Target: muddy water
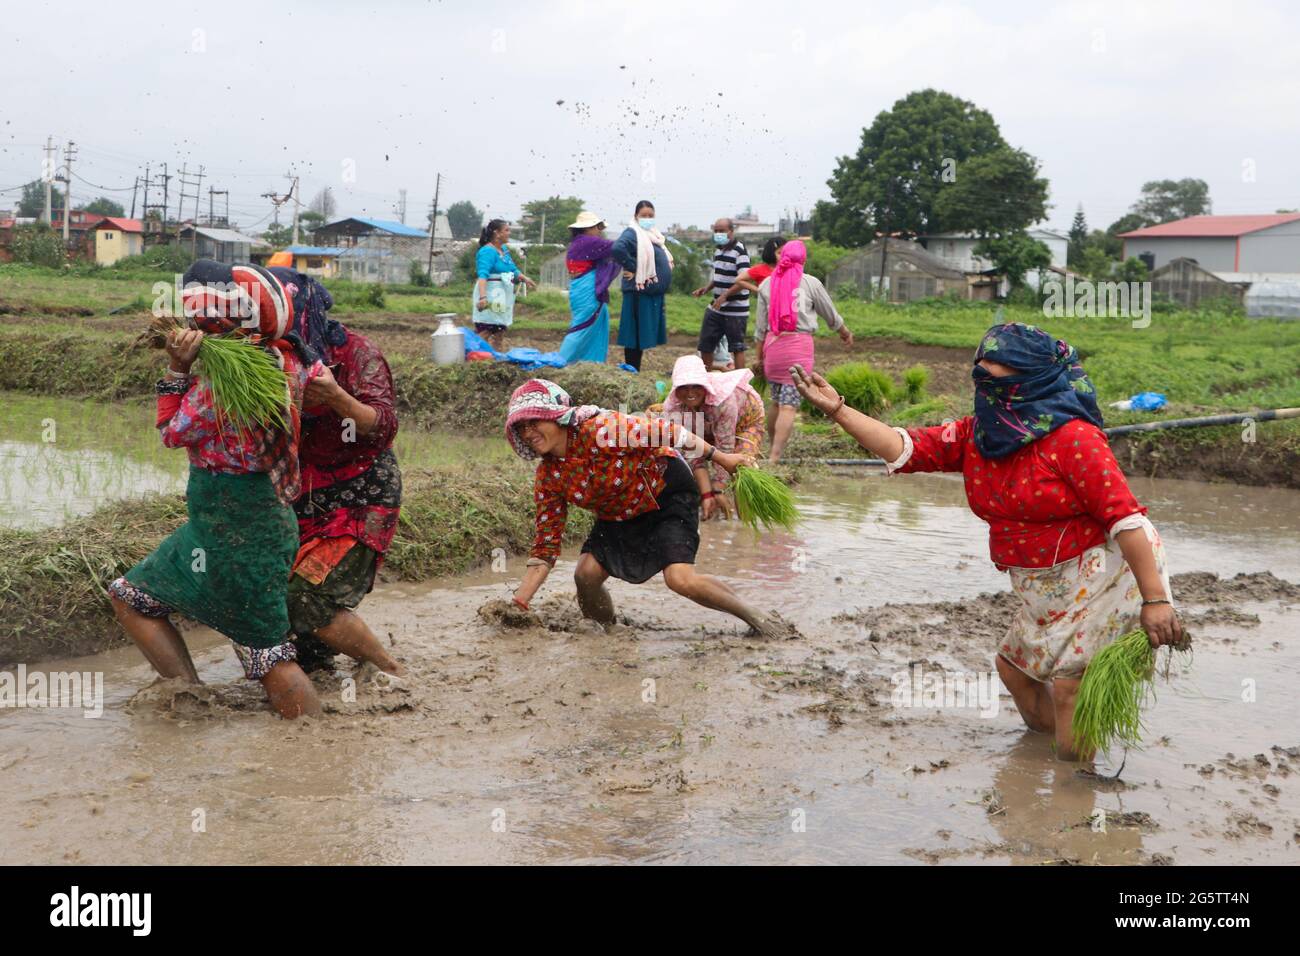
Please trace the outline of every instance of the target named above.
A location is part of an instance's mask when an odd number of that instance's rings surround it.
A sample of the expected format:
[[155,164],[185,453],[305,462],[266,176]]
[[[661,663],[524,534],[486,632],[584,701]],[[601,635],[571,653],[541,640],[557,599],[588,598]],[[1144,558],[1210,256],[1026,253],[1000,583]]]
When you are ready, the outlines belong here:
[[[351,693],[343,671],[316,679],[329,714],[291,725],[273,717],[221,638],[201,630],[188,633],[205,686],[197,694],[159,685],[134,649],[42,665],[43,671],[101,671],[106,682],[103,716],[34,708],[0,711],[1,862],[235,863],[592,862],[1297,862],[1300,848],[1300,753],[1300,710],[1294,690],[1300,675],[1300,594],[1266,582],[1247,592],[1201,581],[1187,613],[1198,638],[1192,668],[1160,686],[1144,750],[1128,754],[1120,784],[1089,779],[1053,759],[1047,738],[1026,733],[1008,698],[991,707],[896,708],[890,704],[895,674],[986,675],[1005,609],[974,596],[1006,586],[984,557],[981,524],[964,509],[960,484],[944,478],[828,477],[800,490],[807,520],[798,533],[760,538],[732,526],[706,526],[700,564],[729,578],[748,598],[796,620],[805,637],[773,644],[748,638],[724,617],[685,605],[658,583],[612,588],[623,619],[611,634],[584,628],[572,604],[571,562],[562,562],[540,602],[545,627],[503,631],[475,615],[485,601],[507,595],[522,566],[421,585],[382,586],[364,604],[365,615],[414,672],[407,687],[383,691],[364,682]],[[1300,583],[1300,493],[1166,481],[1136,482],[1165,536],[1175,571],[1272,572]]]

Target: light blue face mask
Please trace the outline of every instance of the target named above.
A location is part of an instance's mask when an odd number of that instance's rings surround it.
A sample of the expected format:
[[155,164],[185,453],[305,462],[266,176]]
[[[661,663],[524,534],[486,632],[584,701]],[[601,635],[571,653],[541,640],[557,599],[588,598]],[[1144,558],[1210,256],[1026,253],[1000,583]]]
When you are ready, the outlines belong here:
[[713,239],[714,244],[718,246],[725,246],[728,242],[728,235],[723,232],[714,232]]
[[644,230],[649,230],[654,228],[655,222],[654,218],[642,218],[638,220],[638,225]]

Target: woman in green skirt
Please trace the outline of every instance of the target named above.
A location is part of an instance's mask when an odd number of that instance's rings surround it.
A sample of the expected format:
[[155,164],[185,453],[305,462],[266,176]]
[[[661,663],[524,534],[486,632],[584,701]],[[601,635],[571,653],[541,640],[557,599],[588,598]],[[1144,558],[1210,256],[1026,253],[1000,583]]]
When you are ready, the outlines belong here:
[[[194,328],[172,331],[166,343],[171,368],[157,385],[157,422],[164,446],[186,448],[191,462],[186,498],[189,520],[144,559],[108,587],[119,622],[161,676],[200,682],[189,651],[168,616],[176,612],[215,629],[232,641],[247,678],[261,681],[275,710],[288,719],[321,711],[313,684],[296,662],[286,601],[290,570],[298,548],[297,521],[291,503],[299,494],[298,437],[302,390],[316,362],[292,332],[292,301],[274,276],[257,266],[226,266],[200,259],[185,275],[184,310]],[[218,411],[208,384],[189,375],[204,335],[238,331],[276,358],[287,378],[285,428],[250,426],[241,429]]]

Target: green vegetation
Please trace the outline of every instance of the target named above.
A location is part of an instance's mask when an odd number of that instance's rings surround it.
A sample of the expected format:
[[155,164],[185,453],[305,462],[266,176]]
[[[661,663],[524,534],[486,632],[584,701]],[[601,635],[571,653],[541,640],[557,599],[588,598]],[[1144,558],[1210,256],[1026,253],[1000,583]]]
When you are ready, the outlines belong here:
[[1150,645],[1147,634],[1139,629],[1118,637],[1095,654],[1085,671],[1078,692],[1073,717],[1074,746],[1076,754],[1086,757],[1096,752],[1107,752],[1116,744],[1131,748],[1139,746],[1142,728],[1140,712],[1143,705],[1153,694],[1156,652]]
[[757,532],[760,525],[769,530],[778,528],[792,531],[799,519],[799,513],[792,493],[787,485],[777,477],[757,467],[743,467],[738,470],[732,483],[738,514],[742,521]]

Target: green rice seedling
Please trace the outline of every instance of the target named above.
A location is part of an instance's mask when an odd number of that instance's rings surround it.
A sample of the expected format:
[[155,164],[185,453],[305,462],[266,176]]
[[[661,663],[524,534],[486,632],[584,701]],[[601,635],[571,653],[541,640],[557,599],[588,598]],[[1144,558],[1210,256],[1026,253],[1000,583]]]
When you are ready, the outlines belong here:
[[755,467],[741,467],[735,475],[732,486],[740,519],[756,531],[761,523],[768,530],[779,527],[791,531],[800,518],[793,494],[784,482],[772,475]]
[[[203,335],[198,352],[199,374],[209,385],[218,414],[233,423],[242,433],[252,426],[286,428],[289,396],[287,379],[270,353],[235,332],[223,335]],[[167,333],[182,328],[172,316],[155,318],[142,338],[157,348],[165,347]]]
[[202,377],[209,383],[216,407],[242,431],[252,426],[287,428],[286,412],[289,399],[286,377],[274,359],[265,350],[238,336],[205,336],[199,350]]
[[907,369],[903,374],[903,380],[906,396],[906,400],[909,405],[915,405],[924,399],[930,372],[923,366],[918,364]]
[[[1108,751],[1117,743],[1129,748],[1139,746],[1142,730],[1141,709],[1154,695],[1156,653],[1143,630],[1137,629],[1120,636],[1097,652],[1086,669],[1078,691],[1073,717],[1074,751],[1081,756]],[[1185,650],[1185,644],[1175,649]]]

